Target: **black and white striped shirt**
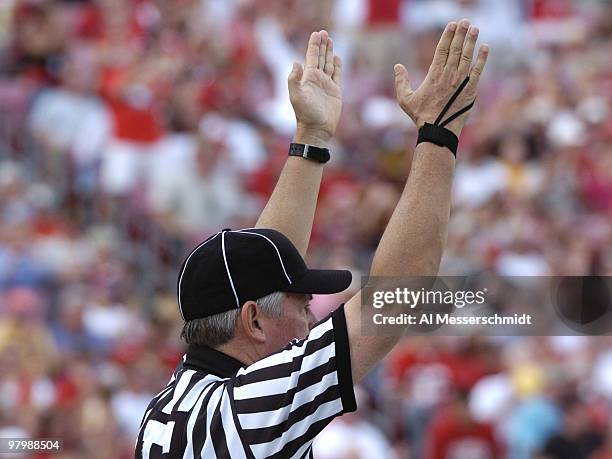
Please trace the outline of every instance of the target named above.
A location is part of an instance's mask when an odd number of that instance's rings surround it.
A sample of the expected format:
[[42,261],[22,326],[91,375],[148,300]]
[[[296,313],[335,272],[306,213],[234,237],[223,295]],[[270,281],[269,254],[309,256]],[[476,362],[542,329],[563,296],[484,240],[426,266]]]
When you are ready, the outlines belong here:
[[138,434],[135,457],[139,459],[174,458],[312,458],[312,440],[333,418],[356,409],[351,372],[349,345],[343,305],[313,327],[306,339],[293,341],[279,352],[247,366],[228,356],[210,348],[190,347],[166,387],[149,403]]

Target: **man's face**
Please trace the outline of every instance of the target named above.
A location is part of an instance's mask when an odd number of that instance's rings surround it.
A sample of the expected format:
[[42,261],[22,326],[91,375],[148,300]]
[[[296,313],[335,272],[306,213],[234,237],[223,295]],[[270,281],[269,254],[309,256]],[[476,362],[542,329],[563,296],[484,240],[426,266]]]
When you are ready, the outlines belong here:
[[268,355],[276,352],[292,340],[296,338],[305,338],[316,321],[309,304],[313,295],[305,294],[301,294],[285,293],[282,306],[282,311],[280,317],[265,317],[262,324],[267,338],[266,346]]

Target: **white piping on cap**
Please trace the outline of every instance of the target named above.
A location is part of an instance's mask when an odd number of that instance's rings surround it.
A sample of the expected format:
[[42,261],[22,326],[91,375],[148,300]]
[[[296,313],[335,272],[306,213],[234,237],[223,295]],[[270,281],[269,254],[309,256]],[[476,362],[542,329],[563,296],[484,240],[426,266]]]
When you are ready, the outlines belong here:
[[236,291],[230,272],[228,265],[225,248],[225,235],[226,231],[222,231],[222,253],[226,269],[232,290],[234,294],[236,301],[237,308],[240,308],[240,304]]
[[200,244],[194,249],[192,251],[187,258],[184,265],[179,278],[178,286],[178,290],[177,294],[178,298],[179,309],[182,319],[185,320],[182,308],[181,301],[181,285],[182,279],[188,263],[190,259],[198,249],[205,245],[206,243],[210,242],[218,236],[222,232],[218,232],[217,234],[205,241]]
[[281,266],[286,277],[290,285],[292,282],[286,271],[281,255],[277,247],[272,240],[265,236],[261,234],[244,230],[237,231],[246,234],[256,235],[261,237],[267,240],[274,248],[275,249],[279,259]]

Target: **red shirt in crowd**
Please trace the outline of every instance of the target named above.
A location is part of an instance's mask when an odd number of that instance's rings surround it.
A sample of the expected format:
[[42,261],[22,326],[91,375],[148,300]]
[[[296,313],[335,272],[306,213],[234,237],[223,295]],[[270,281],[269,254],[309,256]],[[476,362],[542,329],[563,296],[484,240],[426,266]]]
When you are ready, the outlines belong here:
[[429,426],[426,439],[426,446],[424,459],[495,459],[501,457],[502,451],[500,445],[496,439],[491,425],[474,422],[466,414],[468,408],[460,407],[458,403],[443,410],[432,422]]
[[572,15],[572,0],[532,0],[531,14],[534,19],[539,20],[559,19],[568,17]]
[[399,16],[401,0],[369,0],[368,5],[368,24],[373,25],[398,24]]
[[126,99],[118,87],[122,85],[122,81],[129,69],[112,68],[105,71],[103,76],[102,91],[103,95],[105,95],[113,116],[114,134],[114,138],[130,141],[144,143],[150,143],[159,139],[163,134],[163,128],[153,99],[143,104],[135,104]]

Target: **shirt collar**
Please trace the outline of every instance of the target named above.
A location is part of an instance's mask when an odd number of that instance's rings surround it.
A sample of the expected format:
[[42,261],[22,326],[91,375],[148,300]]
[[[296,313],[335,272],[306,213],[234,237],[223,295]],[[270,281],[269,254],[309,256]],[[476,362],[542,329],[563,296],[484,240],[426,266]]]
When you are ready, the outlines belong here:
[[189,345],[185,357],[184,366],[200,370],[225,378],[229,377],[235,374],[244,364],[236,359],[226,354],[209,347],[193,345]]

